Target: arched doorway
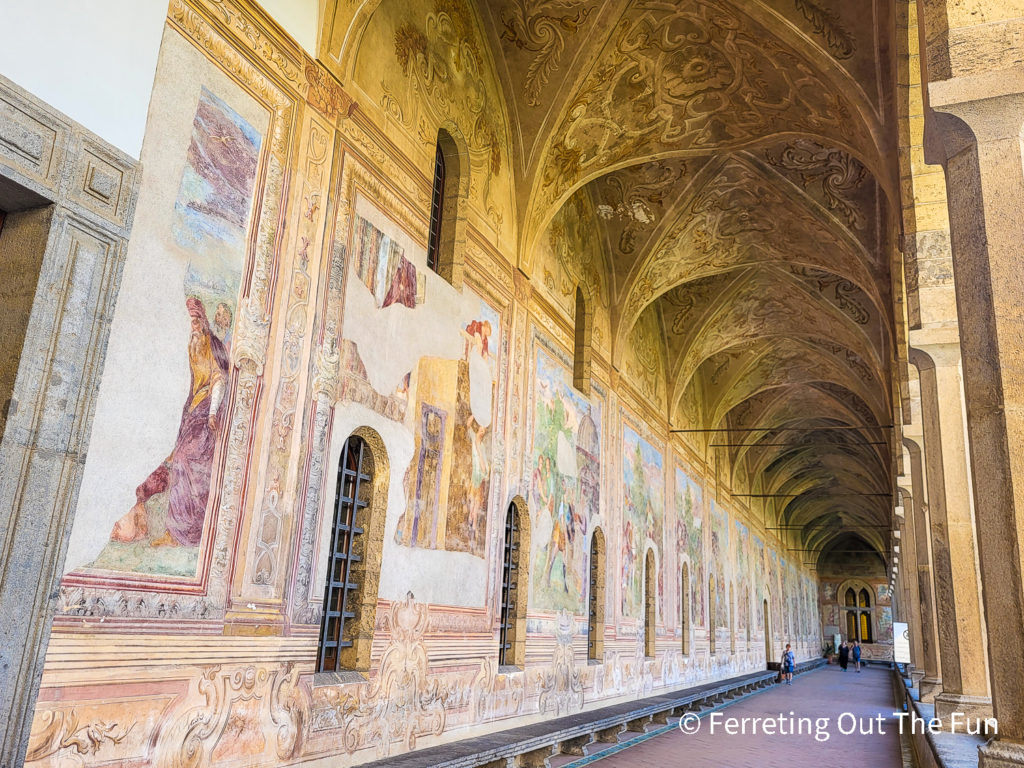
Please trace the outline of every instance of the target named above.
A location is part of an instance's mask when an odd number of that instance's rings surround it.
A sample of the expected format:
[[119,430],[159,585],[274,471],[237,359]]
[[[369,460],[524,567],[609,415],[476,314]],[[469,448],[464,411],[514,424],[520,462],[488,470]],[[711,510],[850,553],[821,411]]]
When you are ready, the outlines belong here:
[[765,653],[766,665],[772,662],[772,642],[770,618],[769,606],[769,602],[766,597],[763,601],[763,613],[764,631]]

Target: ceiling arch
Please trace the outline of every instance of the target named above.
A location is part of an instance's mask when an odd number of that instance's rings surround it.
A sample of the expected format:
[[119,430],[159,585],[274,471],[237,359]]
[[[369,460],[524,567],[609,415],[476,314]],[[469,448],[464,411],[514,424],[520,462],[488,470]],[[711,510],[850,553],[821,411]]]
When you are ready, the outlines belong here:
[[[525,214],[524,267],[529,270],[531,245],[552,215],[572,191],[626,163],[758,146],[778,136],[826,137],[877,170],[887,168],[881,159],[884,142],[876,112],[859,86],[828,54],[776,13],[751,13],[757,3],[744,4],[743,10],[720,0],[700,0],[684,4],[654,0],[629,2],[585,77],[560,107],[562,112],[546,134],[531,180],[529,199],[520,201]],[[891,179],[885,180],[888,191],[894,191]]]
[[[893,360],[897,357],[891,266],[900,213],[893,104],[885,83],[895,82],[892,3],[866,0],[870,7],[836,0],[425,0],[327,0],[322,54],[346,84],[361,65],[360,48],[392,48],[403,76],[369,84],[359,100],[393,115],[415,141],[431,133],[411,124],[398,96],[424,102],[424,113],[472,127],[474,202],[519,255],[519,265],[561,310],[577,285],[586,285],[595,305],[595,343],[603,357],[672,428],[703,430],[690,443],[715,457],[731,488],[766,494],[758,503],[781,525],[797,525],[798,547],[830,553],[851,536],[884,554],[891,511]],[[459,58],[459,27],[469,39],[471,67]],[[484,99],[457,99],[464,86]]]

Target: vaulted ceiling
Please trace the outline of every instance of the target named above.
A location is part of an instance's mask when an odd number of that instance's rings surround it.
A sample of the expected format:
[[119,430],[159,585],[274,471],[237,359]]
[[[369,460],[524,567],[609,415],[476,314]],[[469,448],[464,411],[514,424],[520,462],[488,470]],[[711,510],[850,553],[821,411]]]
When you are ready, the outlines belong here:
[[[657,328],[666,385],[666,418],[673,427],[721,431],[702,433],[703,445],[725,457],[736,487],[749,486],[781,526],[799,528],[806,547],[821,548],[853,532],[884,553],[892,510],[892,419],[893,301],[890,271],[899,207],[895,133],[894,11],[891,0],[528,0],[413,0],[391,8],[392,14],[417,3],[430,11],[423,37],[468,35],[468,22],[451,21],[469,13],[484,42],[472,55],[492,68],[504,114],[475,113],[503,124],[510,152],[512,214],[521,269],[528,273],[568,205],[599,236],[602,292],[610,313],[612,365],[619,367],[635,327]],[[331,34],[342,79],[356,70],[343,41],[389,1],[338,2]],[[427,78],[444,79],[459,68],[459,44],[452,42],[435,62],[421,50]]]

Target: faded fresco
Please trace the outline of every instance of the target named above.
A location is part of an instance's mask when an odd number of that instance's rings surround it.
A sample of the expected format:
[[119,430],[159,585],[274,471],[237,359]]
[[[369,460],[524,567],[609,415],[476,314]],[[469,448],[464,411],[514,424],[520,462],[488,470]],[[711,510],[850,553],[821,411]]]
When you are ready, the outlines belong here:
[[748,630],[748,624],[750,613],[750,594],[751,574],[753,566],[751,554],[751,544],[748,528],[738,520],[735,520],[735,557],[734,561],[735,573],[735,609],[736,615],[735,630],[743,638]]
[[[228,105],[203,86],[198,100],[185,165],[173,211],[171,233],[176,245],[190,255],[181,289],[160,292],[161,301],[180,301],[180,311],[188,318],[189,335],[180,341],[180,356],[186,359],[191,382],[180,396],[183,403],[176,437],[167,436],[167,455],[136,486],[134,503],[113,525],[109,542],[90,566],[94,568],[172,576],[194,576],[197,570],[200,547],[208,521],[215,459],[225,431],[224,406],[228,385],[231,338],[246,253],[246,239],[262,135]],[[162,361],[152,358],[149,364],[159,366]]]
[[878,629],[877,642],[881,644],[888,644],[893,642],[893,638],[892,634],[893,628],[892,608],[889,606],[879,606],[877,613],[877,625]]
[[662,549],[664,510],[664,471],[662,454],[626,424],[623,428],[623,514],[620,565],[621,610],[623,616],[639,618],[643,616],[644,560],[648,542],[652,542],[660,554]]
[[417,295],[422,294],[422,290],[418,285],[416,266],[406,258],[403,248],[391,238],[365,219],[357,217],[354,239],[353,267],[359,278],[374,297],[378,308],[385,308],[397,302],[413,310],[417,304]]
[[783,569],[784,591],[787,596],[786,612],[787,620],[786,625],[792,639],[800,633],[800,598],[799,591],[800,585],[795,568],[792,563],[786,562]]
[[[442,279],[425,268],[422,249],[412,253],[409,238],[388,218],[363,199],[352,226],[352,269],[349,283],[346,334],[341,354],[342,400],[357,403],[404,427],[403,444],[411,437],[411,458],[400,479],[405,501],[391,536],[393,543],[405,548],[467,553],[481,559],[486,553],[487,508],[490,497],[498,360],[503,340],[499,312],[467,288],[459,295]],[[376,317],[376,323],[367,323],[366,317]],[[389,341],[380,343],[381,331]]]
[[516,217],[512,206],[509,148],[502,112],[501,88],[487,54],[486,36],[478,26],[476,11],[468,0],[411,0],[373,15],[361,35],[360,47],[373,54],[360,57],[353,75],[365,94],[369,109],[381,109],[393,119],[389,127],[390,138],[400,146],[421,149],[426,126],[431,125],[430,155],[437,126],[449,120],[462,128],[469,160],[471,182],[470,197],[485,215],[481,220],[496,233],[508,231]]
[[720,628],[729,627],[728,588],[726,578],[726,568],[729,564],[730,556],[730,543],[728,514],[712,499],[711,508],[711,546],[710,551],[711,567],[715,580],[717,590],[715,626]]
[[563,609],[576,614],[583,612],[587,597],[588,533],[592,520],[599,514],[601,407],[583,398],[572,385],[569,370],[539,345],[536,349],[535,372],[534,425],[530,506],[533,511],[532,556],[532,606],[538,609],[551,610]]
[[[489,519],[503,463],[494,458],[499,445],[504,404],[500,396],[502,369],[508,346],[502,313],[487,289],[469,279],[459,292],[426,266],[426,253],[404,210],[385,213],[380,202],[356,191],[351,205],[350,222],[336,234],[352,268],[345,271],[344,318],[338,349],[338,386],[325,474],[336,467],[344,440],[356,427],[370,427],[381,436],[390,466],[388,510],[384,528],[383,559],[403,562],[403,568],[383,569],[379,591],[380,599],[401,599],[415,583],[416,599],[436,604],[483,607],[489,583]],[[318,549],[311,567],[315,574],[324,573],[323,526],[328,517],[321,515]],[[335,489],[330,484],[322,507],[329,510]],[[310,601],[318,600],[310,588]]]
[[755,632],[764,632],[764,601],[766,597],[765,584],[767,569],[764,540],[754,534],[753,540],[754,590],[753,594],[754,606],[754,615],[752,619]]
[[484,557],[487,507],[491,471],[490,462],[496,368],[494,346],[498,342],[499,316],[481,300],[476,316],[459,330],[464,342],[464,354],[456,361],[422,357],[410,378],[411,415],[414,434],[414,458],[405,477],[407,505],[395,533],[395,542],[407,546],[468,552],[478,557]]
[[705,602],[704,535],[703,490],[681,467],[677,467],[675,474],[675,505],[677,561],[681,563],[684,555],[688,557],[690,578],[690,605],[693,624],[698,627],[705,626]]

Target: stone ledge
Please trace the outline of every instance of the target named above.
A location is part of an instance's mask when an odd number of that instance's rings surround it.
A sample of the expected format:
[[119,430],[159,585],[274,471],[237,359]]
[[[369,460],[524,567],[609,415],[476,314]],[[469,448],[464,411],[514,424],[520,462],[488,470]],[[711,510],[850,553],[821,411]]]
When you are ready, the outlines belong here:
[[[926,729],[924,733],[907,734],[915,754],[915,764],[923,768],[977,768],[979,761],[978,749],[988,741],[985,736],[943,731],[934,734]],[[935,716],[935,709],[933,704],[920,701],[916,690],[907,685],[907,681],[896,671],[896,675],[903,690],[904,711],[910,711],[927,722]]]
[[[777,678],[776,671],[765,671],[713,682],[680,691],[610,706],[450,743],[366,764],[366,768],[474,768],[478,766],[546,766],[550,757],[560,754],[585,755],[588,745],[594,743],[615,744],[622,732],[645,733],[652,727],[667,723],[667,718],[713,706],[775,683]],[[823,666],[823,658],[797,663],[796,675]]]

